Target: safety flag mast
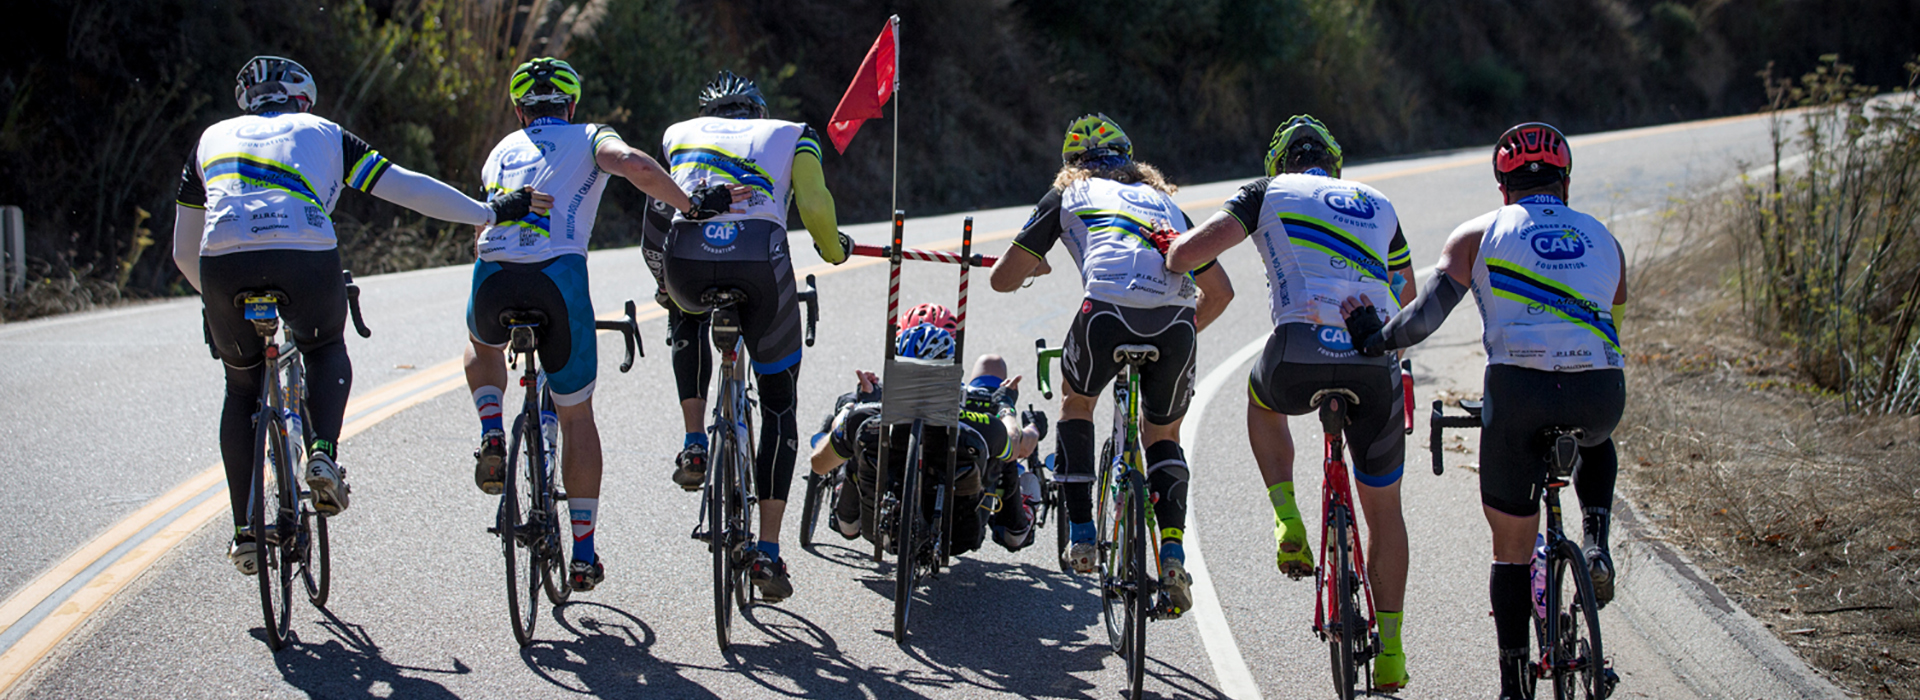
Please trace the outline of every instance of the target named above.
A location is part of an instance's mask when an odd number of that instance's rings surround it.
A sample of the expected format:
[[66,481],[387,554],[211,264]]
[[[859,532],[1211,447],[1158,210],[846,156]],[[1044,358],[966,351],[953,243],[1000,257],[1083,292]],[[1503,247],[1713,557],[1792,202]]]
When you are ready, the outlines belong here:
[[[899,16],[892,15],[866,55],[828,124],[828,136],[841,155],[866,119],[884,118],[883,107],[898,88]],[[899,330],[897,326],[901,257],[904,217],[898,206],[898,154],[899,118],[898,102],[894,103],[892,173],[893,224],[887,311],[889,331],[884,337],[885,357],[892,360],[895,349],[893,341]]]

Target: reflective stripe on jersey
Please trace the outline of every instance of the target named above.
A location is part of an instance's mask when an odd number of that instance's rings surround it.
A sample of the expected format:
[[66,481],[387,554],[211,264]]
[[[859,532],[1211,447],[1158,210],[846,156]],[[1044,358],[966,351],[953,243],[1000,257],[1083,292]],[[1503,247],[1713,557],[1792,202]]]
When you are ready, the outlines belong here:
[[544,119],[506,136],[489,155],[482,174],[490,198],[528,186],[554,196],[554,205],[546,216],[531,212],[519,219],[489,226],[476,244],[479,259],[491,262],[533,263],[568,255],[586,255],[598,207],[609,175],[597,166],[596,153],[600,144],[620,138],[610,127],[594,124],[572,124]]
[[386,159],[357,138],[324,118],[305,113],[269,113],[231,118],[206,129],[183,173],[177,201],[184,206],[203,207],[208,211],[201,235],[200,255],[218,255],[255,250],[280,249],[318,251],[337,247],[331,214],[343,185],[369,191],[390,166]]
[[[701,117],[669,126],[663,139],[666,164],[673,179],[689,193],[714,184],[738,184],[750,187],[753,195],[736,209],[708,220],[719,222],[761,219],[786,227],[793,161],[798,153],[807,152],[818,158],[821,153],[817,138],[804,124],[768,119],[732,119]],[[684,216],[675,214],[675,221],[685,220]]]
[[1344,327],[1338,307],[1344,298],[1363,294],[1389,315],[1399,307],[1389,285],[1392,270],[1410,265],[1411,257],[1400,228],[1396,210],[1382,193],[1362,183],[1324,176],[1295,173],[1265,178],[1246,185],[1222,207],[1246,228],[1266,266],[1271,321],[1276,327],[1290,323],[1308,323],[1320,326]]
[[1080,271],[1087,298],[1131,308],[1194,307],[1196,288],[1191,274],[1174,273],[1165,269],[1165,258],[1152,244],[1149,235],[1154,226],[1165,226],[1182,233],[1191,226],[1186,214],[1165,194],[1144,183],[1125,184],[1101,178],[1086,178],[1047,196],[1014,243],[1042,258],[1056,240],[1064,242]]
[[1609,304],[1618,290],[1622,271],[1617,243],[1606,227],[1592,217],[1569,208],[1557,198],[1538,194],[1492,213],[1473,272],[1473,286],[1483,319],[1483,341],[1490,364],[1505,364],[1549,371],[1576,371],[1624,368]]

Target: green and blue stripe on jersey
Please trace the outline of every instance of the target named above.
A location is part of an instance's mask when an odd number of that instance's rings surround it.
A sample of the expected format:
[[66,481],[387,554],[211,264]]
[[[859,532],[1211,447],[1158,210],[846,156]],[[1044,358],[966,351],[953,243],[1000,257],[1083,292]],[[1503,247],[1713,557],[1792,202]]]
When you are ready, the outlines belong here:
[[208,185],[227,179],[235,179],[250,186],[280,190],[317,207],[326,208],[319,202],[315,187],[294,167],[247,153],[238,152],[219,155],[203,163],[201,167]]
[[821,146],[817,136],[810,128],[805,130],[802,136],[798,139],[796,147],[796,154],[811,154],[817,159],[823,160]]
[[378,151],[368,150],[350,170],[346,181],[347,185],[364,192],[370,192],[381,176],[385,174],[391,166],[391,162],[382,156]]
[[697,169],[717,175],[725,181],[746,186],[771,198],[774,184],[769,174],[749,159],[711,145],[680,145],[672,148],[668,155],[670,171],[676,174],[688,169]]
[[1584,298],[1576,291],[1551,279],[1531,274],[1521,264],[1494,258],[1486,258],[1490,288],[1495,296],[1533,307],[1540,307],[1567,321],[1587,330],[1603,340],[1611,350],[1619,352],[1617,332],[1610,314],[1603,312],[1600,304]]
[[[1298,214],[1282,213],[1279,218],[1289,238],[1294,244],[1316,250],[1345,261],[1349,266],[1372,278],[1386,282],[1388,265],[1382,262],[1381,256],[1362,241],[1331,224],[1313,217]],[[1410,252],[1403,249],[1395,251],[1394,259],[1403,261],[1402,265],[1410,264]]]
[[1102,209],[1087,209],[1074,212],[1091,233],[1118,232],[1135,239],[1143,245],[1150,248],[1154,247],[1151,237],[1153,223],[1123,211]]

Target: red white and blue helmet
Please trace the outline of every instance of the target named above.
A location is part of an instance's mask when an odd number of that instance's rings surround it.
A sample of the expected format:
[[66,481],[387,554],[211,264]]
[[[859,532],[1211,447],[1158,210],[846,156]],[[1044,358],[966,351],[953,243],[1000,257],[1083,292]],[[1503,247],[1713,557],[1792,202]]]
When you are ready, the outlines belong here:
[[898,329],[908,329],[924,323],[930,324],[951,332],[957,332],[959,328],[957,317],[945,306],[931,303],[924,303],[915,306],[900,315],[897,325]]
[[1551,178],[1564,180],[1571,175],[1571,152],[1566,138],[1556,127],[1540,122],[1530,122],[1514,126],[1504,133],[1497,142],[1493,158],[1496,179],[1505,185],[1511,177],[1518,175],[1531,180]]
[[901,357],[921,359],[949,359],[954,356],[955,342],[953,334],[947,330],[929,323],[921,323],[899,333],[896,342],[896,354]]
[[300,112],[310,112],[317,97],[311,72],[291,59],[266,55],[253,57],[236,75],[235,99],[241,109],[253,114],[271,103],[285,102],[290,109]]

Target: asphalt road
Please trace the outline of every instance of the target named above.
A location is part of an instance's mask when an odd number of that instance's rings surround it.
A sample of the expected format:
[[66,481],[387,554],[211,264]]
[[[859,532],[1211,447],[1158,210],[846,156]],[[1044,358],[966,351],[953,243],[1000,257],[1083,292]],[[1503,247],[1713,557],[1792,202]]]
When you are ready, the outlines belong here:
[[[630,374],[617,374],[617,351],[603,341],[596,403],[608,465],[597,542],[609,569],[606,585],[543,617],[535,646],[518,649],[508,626],[497,539],[486,533],[496,502],[475,492],[469,476],[477,425],[464,387],[444,390],[346,440],[341,451],[354,483],[354,507],[333,523],[335,586],[328,610],[295,607],[296,643],[276,656],[262,644],[256,586],[225,561],[225,509],[121,592],[11,689],[12,697],[564,697],[582,694],[664,697],[1116,697],[1123,686],[1121,664],[1107,651],[1096,598],[1081,580],[1059,574],[1047,545],[1010,554],[990,545],[927,586],[907,645],[890,640],[891,573],[833,537],[810,553],[786,538],[797,595],[737,621],[733,653],[715,650],[704,548],[689,539],[699,500],[667,482],[681,433],[661,320],[641,323],[649,354]],[[215,464],[220,371],[200,340],[197,301],[179,300],[0,326],[0,484],[0,594],[9,595],[154,498]],[[1215,670],[1222,649],[1235,649],[1262,697],[1322,697],[1329,691],[1325,648],[1311,634],[1312,586],[1272,570],[1271,516],[1247,447],[1241,391],[1247,367],[1222,362],[1269,331],[1262,274],[1250,244],[1222,256],[1240,295],[1201,341],[1200,377],[1225,372],[1192,443],[1194,532],[1223,614],[1204,636],[1194,616],[1149,627],[1148,693],[1168,697],[1218,697],[1238,687]],[[1425,422],[1409,441],[1405,501],[1414,549],[1405,636],[1414,683],[1401,698],[1486,697],[1496,685],[1484,583],[1489,548],[1468,453],[1440,478],[1426,469]],[[1724,179],[1767,154],[1765,119],[1739,119],[1576,137],[1573,203],[1643,241],[1668,197]],[[372,339],[352,338],[356,396],[433,371],[462,351],[469,270],[462,266],[361,279]],[[1373,183],[1396,203],[1423,275],[1452,226],[1499,205],[1483,148],[1352,166],[1346,175]],[[803,432],[851,385],[851,369],[879,366],[884,323],[885,267],[822,268],[820,344],[807,352],[799,395]],[[1055,254],[1056,273],[1013,295],[994,294],[976,274],[967,351],[1004,353],[1018,373],[1031,375],[1033,338],[1060,339],[1081,295],[1065,254]],[[1436,391],[1479,389],[1478,315],[1464,307],[1414,356],[1420,405]],[[1611,609],[1603,617],[1623,697],[1692,697],[1700,693]],[[593,295],[603,315],[630,297],[647,307],[653,284],[636,249],[593,253]],[[952,303],[955,267],[913,265],[901,299]],[[981,251],[997,254],[1028,214],[1025,207],[974,212]],[[1241,182],[1188,186],[1176,198],[1201,221]],[[957,238],[960,215],[909,220],[910,247]],[[1299,451],[1300,503],[1317,513],[1317,451],[1309,441]],[[861,243],[884,243],[884,224],[846,227]],[[802,234],[795,237],[796,267],[819,266]],[[1311,440],[1320,428],[1303,416],[1293,430]]]

